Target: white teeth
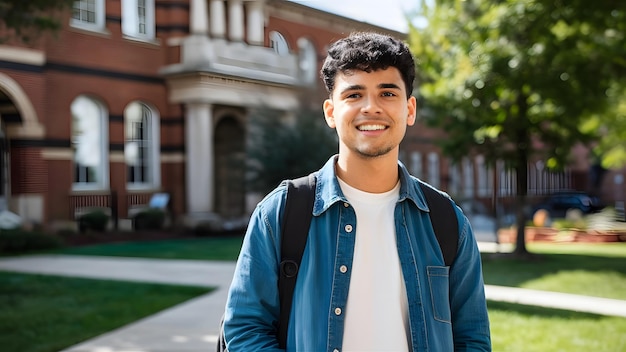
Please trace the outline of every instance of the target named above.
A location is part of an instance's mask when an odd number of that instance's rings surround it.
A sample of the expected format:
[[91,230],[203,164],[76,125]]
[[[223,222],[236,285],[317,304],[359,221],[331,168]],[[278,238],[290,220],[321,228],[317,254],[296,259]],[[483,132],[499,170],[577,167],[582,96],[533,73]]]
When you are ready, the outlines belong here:
[[362,131],[369,131],[382,130],[386,128],[384,125],[363,125],[358,127],[358,129]]

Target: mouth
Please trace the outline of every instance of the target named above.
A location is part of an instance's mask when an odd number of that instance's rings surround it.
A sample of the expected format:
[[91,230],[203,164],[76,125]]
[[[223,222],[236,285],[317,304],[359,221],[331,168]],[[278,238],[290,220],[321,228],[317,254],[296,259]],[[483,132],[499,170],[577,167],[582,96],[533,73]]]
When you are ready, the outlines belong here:
[[361,125],[356,128],[360,131],[378,131],[387,129],[387,126],[379,124],[368,124],[366,125]]

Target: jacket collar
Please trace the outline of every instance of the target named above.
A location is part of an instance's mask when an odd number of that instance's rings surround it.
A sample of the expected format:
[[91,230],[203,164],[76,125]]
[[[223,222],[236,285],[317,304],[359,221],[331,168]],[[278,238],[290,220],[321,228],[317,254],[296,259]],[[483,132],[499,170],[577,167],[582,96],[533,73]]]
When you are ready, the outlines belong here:
[[[316,178],[316,184],[315,201],[313,211],[313,216],[318,216],[330,208],[335,202],[348,202],[341,189],[336,175],[335,164],[338,156],[334,154],[317,173]],[[408,199],[417,207],[423,211],[429,211],[428,207],[423,194],[418,184],[419,181],[414,177],[410,175],[405,166],[398,160],[398,165],[400,181],[400,193],[398,203]]]

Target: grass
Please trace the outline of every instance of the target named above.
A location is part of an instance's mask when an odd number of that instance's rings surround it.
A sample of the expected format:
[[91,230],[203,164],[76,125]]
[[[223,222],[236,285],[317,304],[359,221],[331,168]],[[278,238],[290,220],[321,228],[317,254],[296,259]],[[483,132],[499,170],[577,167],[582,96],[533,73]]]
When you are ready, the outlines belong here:
[[611,317],[544,308],[497,302],[488,302],[490,320],[493,351],[520,352],[563,352],[584,351],[605,352],[626,351],[626,318]]
[[[626,243],[598,244],[544,244],[532,243],[528,245],[529,251],[538,255],[534,261],[520,260],[504,255],[483,254],[485,283],[489,284],[538,289],[620,299],[626,300]],[[603,352],[626,351],[626,318],[612,317],[576,312],[490,301],[488,305],[491,323],[493,351],[521,352],[548,351],[586,351]],[[69,254],[149,257],[162,258],[235,260],[241,243],[241,237],[234,237],[117,244],[112,244],[66,249],[59,252]]]
[[539,254],[536,260],[522,260],[500,255],[494,256],[487,254],[483,254],[483,271],[486,284],[498,285],[552,291],[626,300],[626,243],[598,244],[546,244],[532,243],[527,246],[530,252]]
[[117,256],[150,258],[169,259],[216,260],[236,260],[243,240],[242,236],[230,236],[226,237],[194,238],[188,239],[166,240],[145,242],[147,241],[115,243],[77,247],[69,247],[54,251],[54,253],[65,254],[84,255]]
[[54,352],[109,331],[210,291],[206,288],[153,284],[144,284],[115,281],[85,279],[0,272],[0,345],[3,351],[38,352]]

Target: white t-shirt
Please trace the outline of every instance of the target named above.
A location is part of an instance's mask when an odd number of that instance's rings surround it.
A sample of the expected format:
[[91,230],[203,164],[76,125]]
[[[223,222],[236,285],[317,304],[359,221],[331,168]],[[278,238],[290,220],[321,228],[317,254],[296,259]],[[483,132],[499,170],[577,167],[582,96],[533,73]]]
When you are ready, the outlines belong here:
[[358,190],[339,180],[342,191],[355,210],[357,218],[355,248],[347,304],[345,311],[345,321],[342,351],[408,351],[410,331],[408,319],[408,307],[406,291],[397,250],[394,216],[394,211],[399,195],[399,183],[389,192],[373,194]]

